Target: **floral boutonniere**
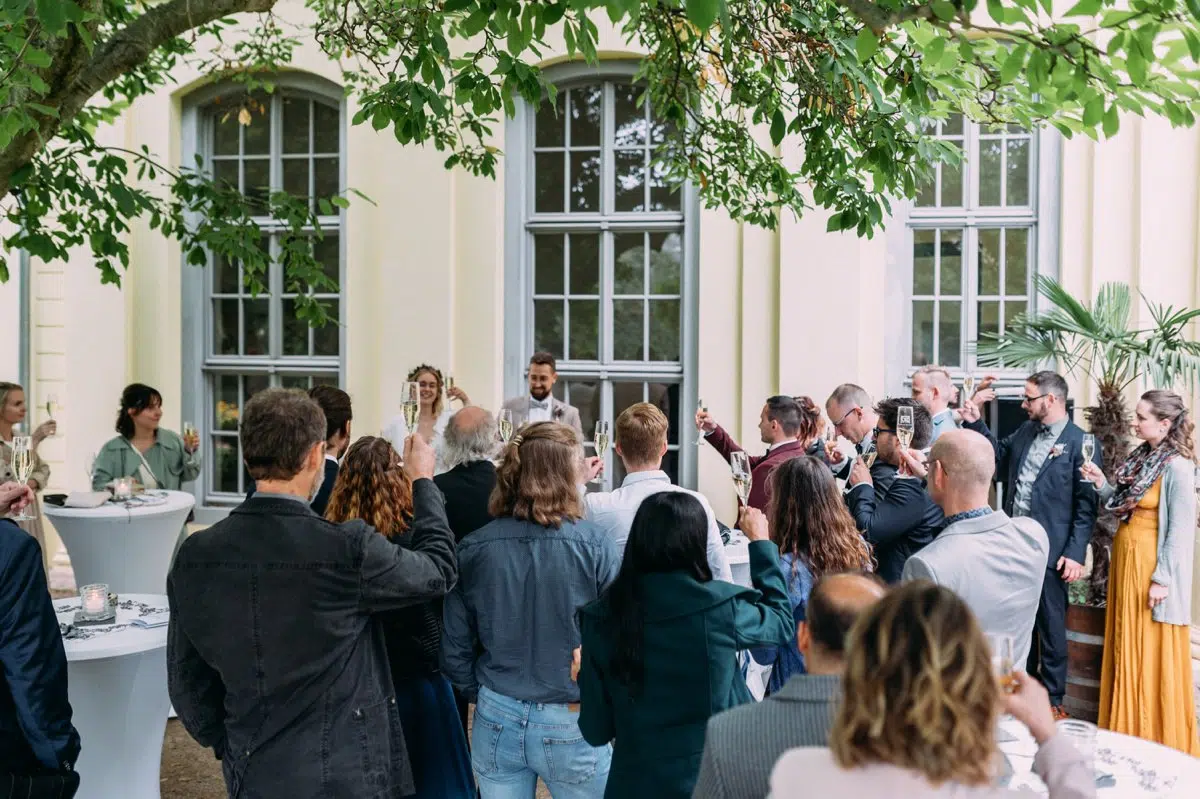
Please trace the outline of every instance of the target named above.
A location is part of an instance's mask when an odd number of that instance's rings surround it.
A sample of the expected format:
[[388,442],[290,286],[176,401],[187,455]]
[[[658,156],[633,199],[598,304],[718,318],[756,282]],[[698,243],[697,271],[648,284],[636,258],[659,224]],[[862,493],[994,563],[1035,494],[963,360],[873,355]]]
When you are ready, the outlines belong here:
[[1063,454],[1065,450],[1065,445],[1061,444],[1055,444],[1052,448],[1049,454],[1048,458],[1053,459]]
[[556,420],[561,419],[564,413],[564,408],[560,405],[555,405],[552,412],[552,417]]

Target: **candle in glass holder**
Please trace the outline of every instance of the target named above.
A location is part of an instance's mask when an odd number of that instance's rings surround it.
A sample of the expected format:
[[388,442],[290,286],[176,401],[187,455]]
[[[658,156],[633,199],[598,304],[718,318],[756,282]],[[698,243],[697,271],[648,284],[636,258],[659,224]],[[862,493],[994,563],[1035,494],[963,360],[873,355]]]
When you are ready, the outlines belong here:
[[108,612],[109,595],[108,586],[104,584],[92,584],[84,586],[80,589],[81,605],[84,616],[92,618],[98,618],[104,616]]
[[131,498],[132,494],[132,482],[127,478],[120,478],[115,482],[114,493],[115,500],[127,500]]

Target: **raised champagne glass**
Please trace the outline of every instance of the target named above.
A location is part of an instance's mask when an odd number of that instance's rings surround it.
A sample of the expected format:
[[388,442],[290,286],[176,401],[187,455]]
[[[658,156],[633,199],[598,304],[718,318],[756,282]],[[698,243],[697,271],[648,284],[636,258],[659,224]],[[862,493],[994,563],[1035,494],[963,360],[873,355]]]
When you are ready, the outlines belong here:
[[973,375],[968,374],[963,379],[963,394],[960,404],[972,399],[975,392],[976,381]]
[[[22,485],[27,484],[32,470],[33,462],[32,442],[30,436],[13,436],[12,445],[12,459],[11,466],[15,481]],[[24,508],[18,515],[10,517],[16,521],[30,520],[34,518],[26,513]]]
[[[703,428],[698,428],[698,437],[695,443],[697,447],[704,445],[706,438]],[[697,406],[699,412],[707,412],[707,407],[702,399],[698,399]]]
[[1007,693],[1012,693],[1016,688],[1014,646],[1013,636],[993,634],[987,636],[991,654],[993,671],[1003,690]]
[[508,409],[504,409],[499,412],[497,417],[498,425],[498,432],[501,440],[505,445],[511,440],[513,432],[513,418],[512,411]]
[[402,409],[409,435],[415,434],[418,428],[420,411],[420,388],[417,382],[405,382],[402,393]]
[[47,395],[46,406],[47,415],[49,420],[53,421],[57,409],[59,405],[57,395],[53,393]]
[[[610,442],[610,427],[608,422],[604,421],[597,421],[595,425],[593,443],[595,448],[596,456],[603,459]],[[598,475],[591,482],[594,484],[599,485],[603,483],[603,479]]]
[[752,485],[752,473],[748,455],[742,451],[734,451],[730,457],[730,463],[733,480],[737,494],[742,505],[747,505]]
[[1094,434],[1085,434],[1082,443],[1082,454],[1086,462],[1093,462],[1095,454],[1095,448],[1096,444]]
[[909,447],[913,438],[915,427],[913,407],[908,406],[902,406],[897,409],[896,433],[902,449],[906,451]]
[[877,451],[873,449],[863,454],[864,462],[868,469],[868,470],[872,468],[877,458]]
[[444,390],[448,406],[452,401],[451,393],[455,387],[455,381],[453,376],[447,373],[445,380]]

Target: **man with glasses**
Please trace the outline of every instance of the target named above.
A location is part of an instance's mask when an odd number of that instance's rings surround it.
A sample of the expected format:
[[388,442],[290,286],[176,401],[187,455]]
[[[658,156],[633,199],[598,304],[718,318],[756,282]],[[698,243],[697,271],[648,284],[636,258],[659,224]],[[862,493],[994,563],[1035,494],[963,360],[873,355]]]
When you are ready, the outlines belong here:
[[[1068,386],[1063,376],[1044,370],[1031,376],[1025,383],[1023,405],[1030,419],[1005,439],[998,441],[981,419],[977,404],[967,401],[960,410],[965,427],[987,436],[994,448],[997,478],[1005,484],[1003,510],[1011,517],[1029,517],[1040,523],[1049,537],[1049,555],[1027,672],[1038,677],[1047,689],[1057,718],[1067,717],[1061,706],[1066,688],[1067,648],[1066,632],[1067,584],[1083,577],[1083,565],[1097,515],[1097,494],[1087,482],[1081,479],[1083,431],[1069,420],[1067,410]],[[1103,462],[1098,441],[1095,462]]]
[[[870,395],[860,386],[849,382],[837,387],[827,400],[825,405],[826,413],[838,435],[852,442],[858,455],[862,456],[875,450],[873,431],[878,421]],[[832,449],[827,453],[835,478],[846,480],[851,472],[853,461],[844,457],[838,449]],[[871,472],[877,487],[890,482],[891,476],[887,474],[887,469],[882,469],[876,474],[877,466],[882,465],[877,461]]]
[[854,460],[847,483],[850,487],[845,499],[859,529],[873,546],[879,576],[891,584],[900,581],[905,561],[934,539],[943,526],[943,514],[927,493],[920,478],[901,468],[901,445],[895,431],[900,407],[912,408],[914,426],[910,449],[920,450],[927,446],[932,432],[930,414],[915,400],[903,398],[882,400],[874,409],[877,422],[873,432],[877,455],[876,464],[882,462],[896,469],[894,480],[886,487],[875,484],[872,474],[861,459]]

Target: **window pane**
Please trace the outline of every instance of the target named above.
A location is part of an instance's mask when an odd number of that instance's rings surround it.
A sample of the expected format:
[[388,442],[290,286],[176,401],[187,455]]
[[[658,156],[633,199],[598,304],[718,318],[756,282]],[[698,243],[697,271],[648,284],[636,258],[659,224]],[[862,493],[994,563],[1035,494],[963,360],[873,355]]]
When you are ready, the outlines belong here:
[[324,232],[322,238],[318,240],[314,238],[313,243],[313,255],[317,262],[321,265],[326,276],[336,284],[340,282],[340,238],[337,232]]
[[931,168],[931,174],[929,179],[920,185],[914,203],[918,207],[932,207],[936,205],[936,189],[938,178],[938,168],[936,165]]
[[645,211],[645,168],[646,150],[635,150],[633,151],[616,151],[614,155],[615,161],[614,186],[615,208],[617,212]]
[[936,230],[913,230],[914,247],[913,256],[913,287],[912,294],[917,295],[933,295],[935,285],[935,260]]
[[312,376],[311,381],[312,386],[325,385],[336,387],[339,387],[339,380],[337,374],[331,375],[316,375]]
[[656,162],[652,153],[649,169],[650,193],[650,211],[679,210],[681,201],[678,187],[673,185],[668,181],[666,167]]
[[314,197],[319,198],[329,198],[340,193],[339,162],[337,158],[316,158],[314,162]]
[[1005,290],[1008,295],[1025,295],[1028,290],[1028,261],[1029,233],[1028,229],[1014,228],[1005,230],[1006,243],[1005,272]]
[[980,154],[979,177],[979,205],[984,206],[997,206],[1001,204],[1001,189],[1002,173],[1001,164],[1003,148],[1003,142],[998,139],[980,140],[979,147]]
[[249,374],[243,376],[243,405],[256,394],[268,388],[270,384],[270,379],[268,375],[264,374]]
[[309,111],[310,101],[306,99],[293,97],[285,97],[282,101],[283,116],[282,121],[282,135],[283,153],[309,153]]
[[282,160],[283,190],[289,194],[298,198],[309,198],[309,166],[310,162],[308,158],[297,159],[293,158]]
[[918,300],[913,302],[912,341],[912,364],[916,366],[926,365],[931,362],[933,354],[933,301],[925,300]]
[[1027,301],[1006,301],[1004,305],[1005,317],[1005,328],[1007,329],[1018,315],[1025,313],[1027,309]]
[[963,232],[959,230],[942,230],[940,250],[941,256],[940,271],[941,295],[957,295],[962,293],[962,240]]
[[661,234],[650,234],[650,294],[681,294],[682,240],[679,233]]
[[640,361],[645,359],[644,348],[644,302],[640,300],[613,300],[613,333],[614,359]]
[[564,355],[563,326],[563,302],[559,300],[534,300],[534,350],[539,351],[546,351],[561,359]]
[[213,436],[213,459],[214,463],[213,478],[213,488],[215,492],[239,493],[238,478],[238,472],[240,461],[238,454],[237,438],[233,436]]
[[214,379],[214,411],[215,417],[213,423],[214,429],[220,430],[237,431],[240,415],[239,392],[238,385],[239,381],[237,375],[216,375]]
[[243,355],[269,355],[269,299],[260,299],[252,300],[243,300],[244,326],[244,341]]
[[309,322],[296,317],[297,307],[295,299],[282,299],[283,329],[282,354],[286,356],[303,356],[309,354]]
[[260,104],[254,101],[250,107],[250,125],[243,125],[243,153],[247,155],[265,155],[269,153],[270,147],[270,99],[266,99]]
[[938,332],[939,339],[938,355],[940,364],[949,367],[955,367],[961,365],[961,354],[962,344],[961,329],[962,325],[961,314],[961,301],[945,301],[940,303],[940,312]]
[[649,309],[650,327],[650,351],[649,360],[654,361],[680,361],[680,300],[651,300]]
[[237,120],[237,111],[218,111],[213,116],[213,146],[212,151],[214,155],[237,155],[239,151],[239,140],[240,126]]
[[598,147],[600,143],[600,128],[602,93],[599,85],[573,89],[570,91],[571,127],[571,147],[594,146]]
[[598,295],[600,291],[600,237],[594,234],[572,234],[569,239],[570,249],[570,263],[569,290],[572,295]]
[[564,263],[563,234],[538,235],[534,237],[534,293],[541,295],[560,295],[564,293]]
[[1007,141],[1007,193],[1006,204],[1010,206],[1027,206],[1030,201],[1029,183],[1030,165],[1030,142],[1027,138]]
[[584,444],[590,455],[592,436],[595,425],[600,416],[601,394],[599,384],[592,379],[560,378],[554,386],[553,393],[555,397],[574,406],[580,413]]
[[240,284],[237,262],[228,260],[216,253],[213,257],[213,292],[219,294],[238,294]]
[[600,208],[600,182],[599,178],[600,162],[600,153],[586,152],[582,153],[572,153],[570,157],[571,201],[570,210],[574,212],[598,212]]
[[304,375],[284,374],[280,376],[279,386],[286,389],[295,389],[307,391],[310,387],[310,380],[308,376]]
[[340,302],[335,299],[325,300],[330,320],[326,324],[313,330],[314,356],[336,356],[340,354]]
[[996,295],[1000,293],[1000,243],[1001,231],[997,229],[980,229],[978,236],[979,243],[978,252],[979,257],[978,276],[978,290],[980,295]]
[[570,307],[570,329],[568,358],[572,360],[599,360],[599,300],[573,300],[568,303]]
[[1000,309],[1000,305],[999,301],[980,301],[978,304],[978,327],[981,338],[984,333],[998,334],[1000,331],[999,325]]
[[560,213],[564,211],[563,203],[564,157],[562,153],[543,153],[535,155],[535,211],[545,213]]
[[643,294],[645,290],[644,273],[645,258],[644,241],[644,233],[618,234],[613,236],[614,250],[614,287],[612,292],[616,295]]
[[236,160],[217,160],[212,162],[212,174],[214,182],[225,188],[236,190],[239,188],[239,162]]
[[255,205],[260,209],[265,209],[270,190],[270,163],[268,159],[248,159],[243,162],[243,191],[248,201]]
[[615,112],[615,146],[621,147],[646,144],[648,124],[646,118],[644,104],[636,102],[643,90],[629,84],[617,84],[614,88]]
[[219,355],[238,355],[238,331],[239,327],[238,300],[213,300],[213,353]]
[[954,113],[942,122],[942,136],[961,136],[963,133],[963,126],[964,118],[961,113]]
[[955,163],[942,163],[941,168],[941,200],[940,205],[944,207],[963,207],[963,178],[962,159]]
[[535,124],[536,131],[535,146],[540,147],[564,147],[564,129],[565,121],[563,112],[565,107],[566,92],[558,92],[553,105],[546,99],[538,107]]
[[315,100],[313,104],[314,118],[314,152],[321,153],[336,154],[340,152],[340,110],[336,107],[332,107]]

